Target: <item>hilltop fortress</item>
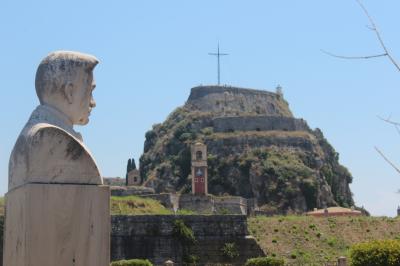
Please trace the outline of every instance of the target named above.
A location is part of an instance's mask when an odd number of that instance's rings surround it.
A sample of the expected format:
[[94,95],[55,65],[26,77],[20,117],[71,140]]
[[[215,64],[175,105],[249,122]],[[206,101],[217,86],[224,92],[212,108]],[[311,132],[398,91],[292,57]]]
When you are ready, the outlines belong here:
[[193,88],[186,104],[189,109],[196,110],[203,112],[212,112],[216,118],[213,118],[212,124],[215,132],[252,131],[283,130],[284,131],[310,131],[304,119],[295,119],[289,109],[287,102],[283,99],[283,95],[266,91],[250,89],[244,89],[233,87],[210,86],[206,87],[201,86]]
[[202,112],[212,112],[216,115],[224,116],[235,115],[242,113],[267,116],[276,116],[293,117],[293,116],[289,109],[287,102],[283,99],[283,95],[267,91],[224,86],[199,86],[191,89],[190,95],[186,103],[186,105],[194,110],[198,110]]
[[208,192],[217,196],[226,194],[254,199],[263,210],[273,213],[304,212],[312,209],[333,206],[341,206],[348,207],[354,204],[349,186],[352,180],[352,176],[345,167],[341,166],[338,161],[338,154],[323,136],[319,129],[311,130],[305,120],[294,117],[279,87],[276,92],[224,86],[199,86],[193,88],[184,106],[178,108],[161,124],[156,124],[146,135],[144,153],[140,159],[140,176],[145,185],[154,188],[156,192],[189,192],[192,180],[190,169],[190,144],[200,141],[208,146]]

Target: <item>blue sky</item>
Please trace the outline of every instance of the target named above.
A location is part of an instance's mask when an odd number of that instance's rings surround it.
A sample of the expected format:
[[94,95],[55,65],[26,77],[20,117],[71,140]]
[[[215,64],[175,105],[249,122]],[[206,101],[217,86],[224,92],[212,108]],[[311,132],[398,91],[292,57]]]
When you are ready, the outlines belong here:
[[[340,154],[340,162],[349,168],[354,177],[352,188],[357,205],[366,207],[372,214],[393,216],[400,201],[400,194],[395,193],[400,186],[400,176],[384,162],[374,150],[377,145],[395,162],[400,165],[400,136],[393,128],[378,119],[376,115],[389,116],[400,121],[399,98],[400,73],[385,58],[362,61],[341,60],[322,54],[320,48],[340,54],[359,55],[380,53],[381,49],[373,33],[365,27],[369,22],[354,0],[305,0],[213,1],[209,0],[197,1],[91,1],[34,1],[0,0],[0,76],[1,80],[0,131],[0,194],[7,192],[7,171],[9,155],[19,132],[38,102],[34,88],[34,78],[37,65],[44,56],[55,49],[75,50],[95,54],[101,61],[95,71],[97,87],[94,95],[98,105],[92,113],[90,124],[85,127],[77,127],[92,151],[104,176],[124,176],[127,158],[133,157],[137,160],[142,152],[145,132],[155,123],[162,122],[171,111],[185,102],[192,86],[216,83],[216,59],[207,54],[216,50],[218,41],[223,52],[230,53],[221,60],[221,82],[230,85],[270,90],[280,84],[295,116],[306,119],[311,127],[320,127],[328,140]],[[393,0],[371,1],[363,1],[375,20],[389,49],[400,60],[399,16],[400,2]]]

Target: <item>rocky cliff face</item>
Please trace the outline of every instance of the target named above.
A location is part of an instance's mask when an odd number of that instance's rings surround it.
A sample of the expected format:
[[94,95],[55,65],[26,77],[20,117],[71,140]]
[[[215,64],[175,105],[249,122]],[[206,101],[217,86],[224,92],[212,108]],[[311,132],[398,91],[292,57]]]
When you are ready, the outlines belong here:
[[352,180],[352,176],[345,167],[341,166],[338,161],[338,154],[327,141],[319,129],[311,130],[304,120],[294,118],[286,102],[281,94],[264,91],[218,86],[194,87],[185,105],[176,109],[163,123],[154,125],[152,129],[146,133],[144,152],[140,160],[141,176],[146,186],[150,186],[159,192],[171,191],[190,192],[190,144],[196,141],[201,141],[208,145],[209,192],[217,195],[226,193],[256,199],[261,209],[273,213],[304,212],[315,207],[320,208],[327,206],[350,206],[354,204],[349,186]]

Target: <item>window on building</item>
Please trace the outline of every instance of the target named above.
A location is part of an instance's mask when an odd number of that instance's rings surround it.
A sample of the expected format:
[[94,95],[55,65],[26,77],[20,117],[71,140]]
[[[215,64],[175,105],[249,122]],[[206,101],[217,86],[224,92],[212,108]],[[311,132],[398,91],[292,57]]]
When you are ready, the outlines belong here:
[[196,160],[202,160],[202,152],[201,151],[197,151],[196,154]]

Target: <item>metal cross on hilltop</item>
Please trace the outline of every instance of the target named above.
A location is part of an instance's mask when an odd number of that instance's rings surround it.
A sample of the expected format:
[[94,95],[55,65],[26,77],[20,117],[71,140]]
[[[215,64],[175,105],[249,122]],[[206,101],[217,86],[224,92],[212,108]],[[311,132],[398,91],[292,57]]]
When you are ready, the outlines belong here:
[[229,54],[224,53],[220,53],[219,46],[219,42],[218,44],[217,53],[209,53],[209,55],[217,56],[217,61],[218,77],[218,85],[220,85],[220,56],[224,56]]

